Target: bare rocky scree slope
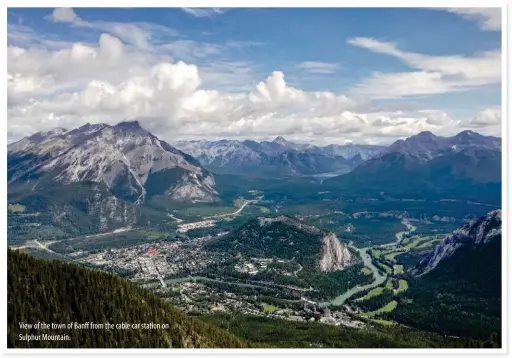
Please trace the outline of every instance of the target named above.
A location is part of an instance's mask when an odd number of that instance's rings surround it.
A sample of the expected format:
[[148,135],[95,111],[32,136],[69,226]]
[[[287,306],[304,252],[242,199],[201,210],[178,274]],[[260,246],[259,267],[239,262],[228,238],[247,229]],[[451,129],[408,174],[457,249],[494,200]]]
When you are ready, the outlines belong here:
[[[86,125],[70,131],[59,128],[45,133],[37,133],[8,146],[9,157],[23,158],[16,166],[10,169],[9,183],[23,181],[29,178],[37,178],[45,174],[50,176],[55,181],[62,184],[81,182],[103,183],[112,192],[122,192],[125,198],[130,198],[137,203],[142,203],[147,197],[147,183],[152,180],[153,187],[165,185],[158,193],[177,201],[199,200],[204,201],[215,201],[217,197],[214,178],[209,172],[205,170],[191,157],[176,149],[140,127],[139,122],[123,122],[113,126],[104,124]],[[160,176],[164,176],[165,180],[161,180],[158,186],[154,182]]]

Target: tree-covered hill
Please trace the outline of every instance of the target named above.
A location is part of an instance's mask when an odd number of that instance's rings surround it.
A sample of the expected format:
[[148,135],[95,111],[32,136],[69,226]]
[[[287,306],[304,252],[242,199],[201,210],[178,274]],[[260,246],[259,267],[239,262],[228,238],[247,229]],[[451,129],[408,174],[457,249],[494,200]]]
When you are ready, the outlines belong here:
[[[176,309],[149,291],[141,288],[129,281],[114,275],[68,263],[38,259],[16,251],[8,250],[8,347],[13,348],[165,348],[169,347],[184,348],[204,348],[211,347],[222,348],[249,347],[248,343],[221,329],[184,315]],[[20,328],[20,323],[37,324],[38,322],[62,324],[91,322],[101,324],[138,323],[169,324],[169,329],[54,329],[42,330]],[[54,335],[69,336],[69,340],[22,340],[19,336],[32,335]]]

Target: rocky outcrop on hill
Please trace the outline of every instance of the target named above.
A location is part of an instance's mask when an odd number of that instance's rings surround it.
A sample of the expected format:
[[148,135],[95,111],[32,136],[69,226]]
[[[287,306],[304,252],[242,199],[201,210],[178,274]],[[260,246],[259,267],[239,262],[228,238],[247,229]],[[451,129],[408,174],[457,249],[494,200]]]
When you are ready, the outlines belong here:
[[488,213],[486,216],[473,219],[468,223],[456,230],[435,247],[432,252],[421,261],[415,273],[420,274],[424,274],[432,270],[439,265],[440,262],[449,258],[460,248],[467,245],[475,247],[481,247],[487,245],[493,240],[501,236],[501,210],[496,210]]
[[353,263],[353,259],[347,247],[340,242],[334,233],[331,233],[323,237],[322,255],[319,263],[319,267],[320,271],[325,272],[341,271],[346,267],[351,265]]

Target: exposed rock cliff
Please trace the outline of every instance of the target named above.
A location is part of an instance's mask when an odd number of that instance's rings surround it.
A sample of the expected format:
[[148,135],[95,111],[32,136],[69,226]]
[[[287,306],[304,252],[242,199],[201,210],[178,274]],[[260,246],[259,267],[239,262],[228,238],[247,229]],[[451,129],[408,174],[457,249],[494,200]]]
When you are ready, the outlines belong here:
[[353,259],[348,249],[345,245],[341,244],[335,234],[331,233],[323,237],[322,255],[319,263],[319,267],[320,271],[325,272],[341,271],[346,267],[351,265],[353,263]]
[[475,247],[487,245],[491,241],[501,235],[501,210],[495,210],[482,217],[476,218],[472,220],[446,237],[443,241],[436,246],[430,254],[421,261],[415,273],[424,274],[432,270],[442,261],[450,257],[460,248],[466,245],[471,245]]

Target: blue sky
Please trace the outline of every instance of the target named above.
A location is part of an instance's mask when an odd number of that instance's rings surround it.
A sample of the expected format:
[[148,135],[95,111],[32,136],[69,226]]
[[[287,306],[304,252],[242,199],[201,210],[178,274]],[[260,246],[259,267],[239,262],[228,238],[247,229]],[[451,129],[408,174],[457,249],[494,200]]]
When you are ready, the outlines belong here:
[[[442,113],[448,115],[451,123],[438,121],[440,134],[470,126],[496,135],[501,101],[500,81],[501,29],[499,9],[474,9],[470,11],[410,8],[264,8],[202,9],[114,8],[110,9],[78,8],[64,10],[12,8],[8,11],[8,46],[25,50],[23,62],[15,52],[8,60],[9,74],[14,77],[9,93],[10,119],[23,115],[28,105],[42,108],[31,116],[25,116],[24,123],[8,127],[12,136],[17,137],[39,127],[32,123],[38,114],[45,117],[43,129],[60,121],[67,126],[83,121],[117,120],[119,116],[108,114],[103,103],[93,108],[84,106],[82,113],[57,113],[50,103],[63,95],[83,92],[94,81],[108,84],[119,90],[128,80],[121,75],[134,73],[139,76],[156,64],[166,62],[174,64],[181,61],[198,69],[197,79],[186,77],[191,84],[180,90],[178,97],[200,108],[188,110],[173,108],[183,121],[166,118],[154,119],[162,113],[139,113],[140,118],[153,118],[147,126],[164,134],[185,126],[184,136],[199,136],[198,123],[212,129],[216,136],[263,137],[284,134],[306,140],[318,140],[310,127],[306,113],[313,111],[316,122],[324,125],[318,112],[320,107],[333,109],[324,114],[326,131],[332,132],[333,120],[345,125],[342,119],[335,119],[347,112],[367,116],[356,121],[369,125],[380,115],[389,120],[390,126],[400,125],[407,118],[409,125],[396,131],[398,137],[429,127],[422,113]],[[100,53],[99,38],[104,33],[119,40],[126,58],[121,59],[118,67],[97,75],[92,73],[78,81],[68,69],[61,73],[50,65],[36,65],[28,57],[43,52],[49,61],[78,43]],[[282,128],[282,134],[257,127],[272,113],[283,113],[273,119],[291,122],[290,115],[301,120]],[[368,142],[391,141],[393,130],[384,128],[379,133],[368,130],[359,137],[352,135],[347,140],[370,138]],[[26,82],[51,83],[42,90],[27,90]],[[213,130],[215,119],[221,116],[230,117],[229,123],[218,125],[225,130]],[[214,110],[205,109],[213,100],[208,90],[218,91]],[[492,118],[474,120],[487,109],[492,109]],[[232,102],[233,94],[246,95],[246,102]],[[276,93],[270,96],[273,79]],[[254,92],[261,81],[260,94]],[[355,119],[345,119],[351,127]],[[337,98],[331,102],[328,92]],[[477,126],[487,121],[490,126]]]

